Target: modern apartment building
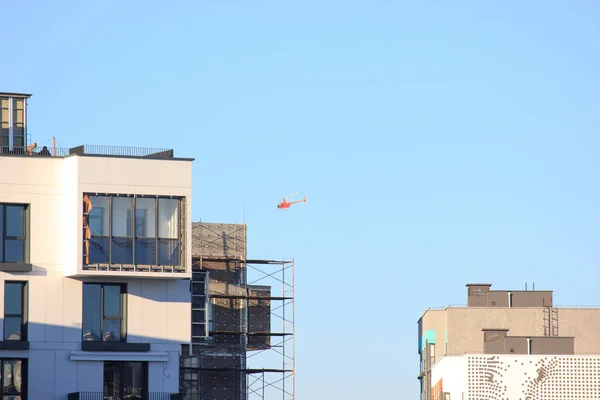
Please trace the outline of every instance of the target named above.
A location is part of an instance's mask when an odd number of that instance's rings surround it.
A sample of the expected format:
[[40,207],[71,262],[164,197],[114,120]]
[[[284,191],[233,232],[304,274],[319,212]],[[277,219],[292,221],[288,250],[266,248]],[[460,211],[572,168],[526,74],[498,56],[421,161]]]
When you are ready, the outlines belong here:
[[597,338],[600,331],[600,308],[566,308],[554,306],[553,291],[542,290],[491,290],[491,284],[468,284],[467,306],[451,306],[441,309],[428,309],[418,321],[418,353],[420,357],[421,400],[493,400],[510,399],[549,400],[600,399],[600,342]]
[[179,391],[179,357],[181,344],[190,343],[191,309],[190,305],[192,160],[173,157],[173,150],[91,146],[64,149],[29,146],[26,115],[28,94],[0,93],[0,330],[3,336],[0,345],[0,399],[38,400],[55,399],[168,399]]

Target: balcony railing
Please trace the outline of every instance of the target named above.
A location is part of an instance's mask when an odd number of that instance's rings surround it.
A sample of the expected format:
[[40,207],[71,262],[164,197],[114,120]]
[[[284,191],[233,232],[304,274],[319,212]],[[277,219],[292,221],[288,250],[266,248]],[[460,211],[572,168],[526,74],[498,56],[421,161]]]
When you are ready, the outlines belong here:
[[174,159],[174,149],[116,146],[92,145],[82,145],[71,148],[59,148],[51,146],[34,147],[14,146],[11,148],[7,146],[0,146],[0,155],[31,156],[65,157],[69,155],[90,156],[103,156],[133,158],[160,159]]
[[0,146],[0,155],[7,156],[13,155],[16,156],[31,156],[64,157],[69,155],[69,149],[52,147],[45,146],[32,148],[34,149],[28,148],[15,146],[11,149],[10,147],[6,146]]
[[[104,392],[77,392],[73,393],[68,393],[68,400],[184,400],[184,396],[179,393],[163,393],[153,392],[149,393],[147,397],[138,396],[134,395],[124,395],[123,397],[104,394]],[[189,399],[192,400],[200,400],[198,399]]]

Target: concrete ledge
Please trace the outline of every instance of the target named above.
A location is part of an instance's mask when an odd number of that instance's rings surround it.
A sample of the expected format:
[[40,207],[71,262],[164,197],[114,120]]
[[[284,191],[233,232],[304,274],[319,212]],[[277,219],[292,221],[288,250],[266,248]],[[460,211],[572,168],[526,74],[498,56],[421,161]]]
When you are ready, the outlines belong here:
[[0,350],[28,350],[29,348],[29,342],[25,341],[9,340],[5,341],[0,342]]
[[28,263],[0,263],[0,271],[3,272],[31,272],[32,270],[32,264]]
[[151,347],[149,343],[138,343],[116,342],[83,341],[80,348],[84,351],[114,352],[149,352]]
[[133,352],[100,352],[70,351],[70,361],[138,361],[161,362],[169,362],[169,352],[154,352],[156,351],[139,353]]

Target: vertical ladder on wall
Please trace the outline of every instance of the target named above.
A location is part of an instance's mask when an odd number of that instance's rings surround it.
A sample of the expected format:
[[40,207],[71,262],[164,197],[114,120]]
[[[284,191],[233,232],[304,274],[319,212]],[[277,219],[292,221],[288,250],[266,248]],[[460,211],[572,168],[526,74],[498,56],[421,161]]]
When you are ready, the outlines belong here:
[[554,307],[553,307],[548,311],[550,311],[551,325],[551,336],[557,336],[559,335],[558,324],[558,309]]
[[559,336],[558,321],[558,309],[554,307],[545,307],[544,312],[544,336],[548,337],[555,336]]
[[550,311],[551,307],[544,307],[544,336],[547,337],[552,336],[551,325],[551,313]]

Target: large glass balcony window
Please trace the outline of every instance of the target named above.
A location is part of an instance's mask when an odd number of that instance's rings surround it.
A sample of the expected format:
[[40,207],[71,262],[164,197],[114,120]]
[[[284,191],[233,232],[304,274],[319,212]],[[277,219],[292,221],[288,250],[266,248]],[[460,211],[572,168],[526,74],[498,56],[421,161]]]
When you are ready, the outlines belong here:
[[107,264],[125,265],[176,266],[181,265],[180,255],[181,247],[181,198],[152,196],[116,195],[97,195],[85,194],[84,199],[84,265]]

